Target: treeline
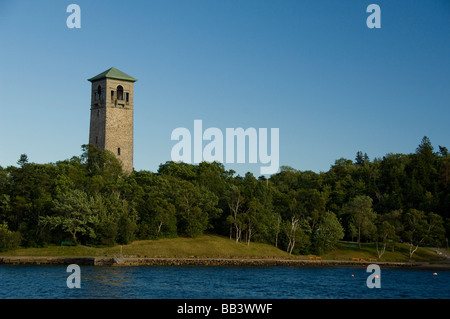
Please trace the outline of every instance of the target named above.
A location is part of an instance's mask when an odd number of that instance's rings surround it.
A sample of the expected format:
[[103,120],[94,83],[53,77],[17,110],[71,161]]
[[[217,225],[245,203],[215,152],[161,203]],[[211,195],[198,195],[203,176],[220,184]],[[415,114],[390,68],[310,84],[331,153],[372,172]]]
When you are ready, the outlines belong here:
[[10,249],[19,246],[40,246],[70,241],[87,245],[103,245],[126,244],[136,239],[145,239],[181,236],[197,236],[207,232],[227,236],[238,242],[258,241],[272,244],[293,254],[322,253],[331,250],[339,240],[376,241],[380,257],[390,242],[410,242],[410,255],[421,245],[446,246],[450,228],[450,157],[446,148],[440,146],[437,152],[425,136],[413,154],[389,154],[371,161],[366,154],[358,152],[354,160],[338,159],[327,172],[299,171],[289,167],[282,167],[280,172],[267,179],[262,176],[258,178],[249,173],[242,177],[218,163],[201,163],[197,165],[169,162],[161,164],[157,172],[136,171],[128,175],[123,174],[121,165],[112,153],[84,144],[81,156],[50,164],[31,164],[25,154],[21,156],[16,166],[0,167],[0,249]]

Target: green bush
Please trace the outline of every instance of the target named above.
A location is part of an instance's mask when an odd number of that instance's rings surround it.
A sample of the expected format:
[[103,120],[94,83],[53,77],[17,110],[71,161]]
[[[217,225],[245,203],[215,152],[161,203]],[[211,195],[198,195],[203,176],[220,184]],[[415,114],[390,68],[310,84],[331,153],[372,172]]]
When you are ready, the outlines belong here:
[[0,251],[5,251],[18,248],[20,245],[22,238],[20,232],[14,232],[9,230],[6,222],[3,222],[0,226]]

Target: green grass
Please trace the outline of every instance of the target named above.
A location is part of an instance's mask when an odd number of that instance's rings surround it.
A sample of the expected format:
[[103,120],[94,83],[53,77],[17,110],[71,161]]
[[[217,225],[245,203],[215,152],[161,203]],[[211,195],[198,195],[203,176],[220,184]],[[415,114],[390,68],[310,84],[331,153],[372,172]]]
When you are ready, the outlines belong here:
[[96,248],[92,248],[84,246],[72,246],[74,247],[64,246],[65,247],[51,245],[46,247],[40,248],[21,248],[0,253],[0,256],[19,256],[42,257],[90,257],[101,256],[101,251]]
[[109,247],[95,248],[83,246],[50,246],[43,248],[22,248],[1,253],[0,256],[75,256],[79,257],[84,256],[89,257],[112,256],[121,252],[125,255],[141,257],[223,257],[231,258],[236,257],[265,257],[274,258],[289,257],[289,254],[270,245],[259,243],[250,243],[250,245],[243,243],[238,243],[225,237],[213,235],[204,235],[194,238],[187,238],[183,237],[173,238],[166,238],[155,240],[141,240],[135,241],[128,245]]
[[129,245],[123,247],[123,253],[129,255],[144,255],[150,257],[187,257],[191,256],[204,257],[244,257],[242,256],[255,257],[267,256],[272,257],[288,257],[287,253],[270,245],[259,243],[250,243],[250,245],[243,243],[238,243],[225,237],[210,235],[204,235],[196,238],[183,238],[183,237],[152,240],[136,241]]
[[[187,238],[183,237],[152,240],[139,240],[127,245],[95,248],[80,245],[72,247],[68,246],[50,246],[42,248],[22,248],[0,253],[0,256],[38,256],[89,257],[112,256],[121,252],[126,256],[147,257],[175,257],[179,258],[194,257],[239,258],[289,258],[308,259],[311,255],[291,256],[287,253],[270,245],[252,242],[248,245],[244,243],[237,243],[229,238],[215,235],[204,235],[196,238]],[[429,261],[438,261],[442,259],[433,251],[426,248],[419,248],[415,253],[412,260],[409,259],[409,246],[405,244],[395,244],[395,249],[392,253],[390,245],[380,260],[377,256],[375,243],[361,243],[361,249],[349,248],[347,242],[340,242],[336,249],[320,256],[324,260],[351,260],[355,258],[361,258],[367,261],[372,260],[388,262]]]
[[[367,261],[370,259],[376,259],[377,261],[390,262],[405,262],[414,261],[412,262],[439,261],[443,259],[430,249],[421,247],[414,253],[411,260],[409,258],[409,245],[404,243],[403,244],[395,243],[394,252],[392,249],[393,244],[388,245],[384,254],[379,259],[378,257],[375,243],[361,243],[361,249],[348,247],[348,242],[341,242],[337,245],[337,249],[321,256],[323,259],[336,260],[351,260],[354,258],[361,258]],[[378,248],[381,249],[381,244]]]

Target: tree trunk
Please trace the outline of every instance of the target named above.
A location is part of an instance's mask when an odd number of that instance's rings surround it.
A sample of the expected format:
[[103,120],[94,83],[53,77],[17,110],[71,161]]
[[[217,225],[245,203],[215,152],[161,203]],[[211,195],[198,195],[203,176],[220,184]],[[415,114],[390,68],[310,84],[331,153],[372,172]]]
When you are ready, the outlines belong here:
[[417,245],[414,249],[414,245],[412,243],[408,244],[410,245],[409,254],[409,258],[411,259],[413,254],[414,254],[417,249],[418,249],[419,245]]
[[291,255],[295,245],[296,229],[297,231],[299,219],[294,216],[291,219],[291,229],[289,235],[288,234],[289,240],[288,251],[290,255]]
[[378,258],[381,258],[384,253],[385,252],[387,243],[384,240],[383,245],[383,246],[380,252],[379,248],[378,241],[376,241],[376,247]]
[[157,233],[159,236],[160,231],[161,233],[161,228],[163,224],[164,223],[160,221],[157,228],[158,229]]
[[236,224],[235,223],[236,235],[236,243],[239,242],[241,235],[241,231],[238,225]]
[[277,244],[278,240],[278,235],[280,230],[281,216],[279,215],[277,219],[277,230],[275,236],[275,247],[278,248]]
[[77,242],[76,231],[72,231],[74,232],[71,232],[72,236],[73,236],[74,244]]
[[358,238],[357,236],[358,249],[361,249],[360,239],[360,235],[361,227],[358,227]]
[[295,236],[293,240],[292,239],[292,244],[290,248],[289,253],[291,255],[295,245]]
[[275,238],[275,247],[278,248],[277,245],[278,237],[278,233],[277,231]]

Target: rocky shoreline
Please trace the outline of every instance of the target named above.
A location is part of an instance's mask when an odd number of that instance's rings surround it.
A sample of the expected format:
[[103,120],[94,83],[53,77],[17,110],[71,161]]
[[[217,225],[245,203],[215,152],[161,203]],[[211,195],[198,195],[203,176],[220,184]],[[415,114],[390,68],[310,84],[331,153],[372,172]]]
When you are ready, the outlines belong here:
[[367,265],[375,263],[384,268],[424,269],[450,269],[450,264],[446,263],[410,262],[378,262],[334,260],[320,260],[257,258],[195,258],[197,257],[169,258],[129,257],[123,256],[119,257],[26,257],[8,256],[10,257],[0,257],[0,264],[7,265],[67,265],[71,264],[101,266],[234,266],[265,267],[279,266],[298,267],[335,267],[339,266],[356,267],[367,267]]

